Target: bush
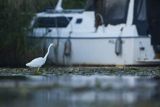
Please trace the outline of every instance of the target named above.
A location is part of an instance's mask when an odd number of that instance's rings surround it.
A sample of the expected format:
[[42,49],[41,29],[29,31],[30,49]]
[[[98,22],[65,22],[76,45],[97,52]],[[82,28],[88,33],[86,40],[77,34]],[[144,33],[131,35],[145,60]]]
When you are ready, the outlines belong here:
[[[30,20],[33,15],[30,9],[28,9],[24,8],[26,4],[25,5],[25,0],[1,0],[0,3],[0,60],[0,66],[19,66],[24,64],[24,59],[26,46],[25,41],[26,29],[29,24]],[[27,12],[29,12],[30,10],[30,13]]]

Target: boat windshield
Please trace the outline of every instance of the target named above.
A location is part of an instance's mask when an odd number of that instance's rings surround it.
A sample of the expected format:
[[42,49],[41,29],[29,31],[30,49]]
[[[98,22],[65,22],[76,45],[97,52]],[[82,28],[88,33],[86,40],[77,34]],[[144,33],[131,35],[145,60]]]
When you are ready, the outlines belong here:
[[35,21],[34,25],[32,26],[35,28],[51,28],[49,27],[56,28],[57,27],[62,28],[66,28],[71,20],[72,20],[72,17],[38,17]]

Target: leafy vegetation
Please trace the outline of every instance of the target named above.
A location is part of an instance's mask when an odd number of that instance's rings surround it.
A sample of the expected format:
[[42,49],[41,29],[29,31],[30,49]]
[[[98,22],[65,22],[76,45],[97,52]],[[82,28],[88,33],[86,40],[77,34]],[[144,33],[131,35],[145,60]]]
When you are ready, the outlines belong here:
[[16,0],[1,0],[0,7],[0,53],[0,60],[1,58],[0,64],[1,66],[10,65],[15,65],[21,62],[23,58],[24,52],[25,54],[25,48],[24,50],[25,44],[25,36],[24,36],[26,32],[25,29],[27,27],[29,20],[29,18],[33,15],[25,14],[24,15],[24,11],[22,8],[24,4],[23,2]]
[[62,0],[64,1],[63,4],[63,8],[67,9],[74,8],[78,9],[85,8],[85,5],[87,0]]

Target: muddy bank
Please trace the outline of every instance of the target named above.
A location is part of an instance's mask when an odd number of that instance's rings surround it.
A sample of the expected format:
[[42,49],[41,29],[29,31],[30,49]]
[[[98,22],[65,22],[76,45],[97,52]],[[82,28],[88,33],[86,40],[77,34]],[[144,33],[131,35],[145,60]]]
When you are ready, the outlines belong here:
[[[102,74],[103,75],[124,75],[141,76],[160,76],[160,67],[44,67],[42,68],[41,68],[39,73],[40,75],[47,74],[54,74],[58,75],[69,74],[86,75]],[[36,70],[37,69],[31,68],[0,68],[0,75],[4,75],[17,74],[28,74],[32,75],[35,74]]]

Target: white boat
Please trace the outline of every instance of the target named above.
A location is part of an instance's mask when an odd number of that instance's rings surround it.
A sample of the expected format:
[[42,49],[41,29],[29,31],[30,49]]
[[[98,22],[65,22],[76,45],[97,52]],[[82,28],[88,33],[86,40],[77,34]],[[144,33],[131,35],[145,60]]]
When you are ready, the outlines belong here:
[[[155,59],[155,53],[152,45],[151,44],[151,38],[150,34],[141,35],[138,30],[137,26],[134,22],[135,0],[125,0],[129,1],[126,7],[125,11],[127,11],[125,21],[120,22],[116,24],[110,24],[105,25],[104,19],[101,14],[91,10],[90,11],[84,10],[66,10],[62,8],[62,0],[59,0],[58,4],[54,10],[51,9],[43,12],[37,13],[31,25],[34,27],[31,37],[44,39],[47,41],[45,43],[46,49],[51,42],[56,42],[56,48],[51,51],[48,58],[53,64],[64,65],[134,65],[155,64],[160,63],[160,59]],[[140,6],[144,5],[142,3]]]

